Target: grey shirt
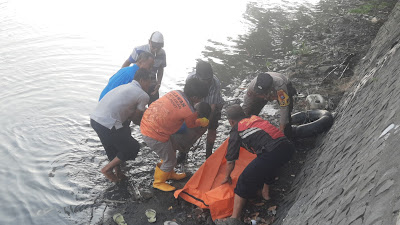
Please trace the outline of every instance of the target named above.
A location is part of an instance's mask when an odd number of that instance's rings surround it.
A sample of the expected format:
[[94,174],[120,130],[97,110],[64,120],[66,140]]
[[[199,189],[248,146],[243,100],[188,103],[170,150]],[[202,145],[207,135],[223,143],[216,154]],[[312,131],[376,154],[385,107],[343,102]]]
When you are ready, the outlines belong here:
[[[213,79],[213,80],[209,90],[209,94],[202,100],[205,102],[211,105],[214,104],[222,106],[224,103],[224,99],[222,98],[221,89],[221,85],[219,80],[214,74]],[[194,72],[193,72],[189,74],[186,80],[193,78],[191,77],[196,77],[196,73]]]
[[136,110],[145,111],[147,105],[149,101],[149,97],[147,93],[142,89],[139,83],[135,80],[131,81],[133,82],[127,84],[121,85],[115,88],[109,92],[98,102],[97,106],[94,111],[90,114],[90,118],[94,120],[98,123],[109,129],[113,128],[118,129],[123,127],[123,123],[129,120]]
[[[157,73],[159,69],[166,67],[166,54],[164,49],[160,49],[155,55],[153,68],[151,70],[151,78],[152,80],[156,80]],[[134,48],[129,58],[130,62],[135,64],[138,57],[143,51],[151,53],[150,45],[148,44],[140,46]]]
[[[272,72],[268,72],[268,74],[272,77],[273,81],[273,88],[277,93],[277,97],[280,97],[280,91],[284,91],[288,96],[288,90],[287,86],[289,82],[288,78],[284,75],[280,73]],[[288,114],[289,116],[289,106],[280,104],[280,124],[287,124],[289,121]],[[247,90],[247,95],[250,96],[254,95],[254,89],[257,78],[256,76],[250,83]]]

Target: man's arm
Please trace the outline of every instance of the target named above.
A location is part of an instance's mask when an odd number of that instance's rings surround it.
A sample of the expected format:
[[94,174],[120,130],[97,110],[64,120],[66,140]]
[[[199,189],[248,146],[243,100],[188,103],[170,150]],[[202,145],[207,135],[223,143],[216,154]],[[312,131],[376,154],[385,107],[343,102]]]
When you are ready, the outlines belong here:
[[286,85],[284,88],[277,91],[277,96],[278,102],[280,106],[280,123],[279,128],[281,132],[284,132],[285,127],[289,121],[289,107],[290,101],[287,90]]
[[129,59],[129,57],[123,64],[121,68],[128,67],[131,63]]
[[133,123],[137,125],[140,125],[141,120],[144,112],[146,109],[146,105],[148,104],[149,100],[149,96],[145,93],[143,93],[139,98],[135,111],[131,116],[130,118]]
[[226,174],[224,180],[220,183],[223,184],[227,183],[232,184],[231,174],[234,169],[235,165],[235,161],[228,161],[227,163]]
[[225,178],[224,179],[221,184],[227,183],[227,182],[231,183],[231,178],[230,176],[235,166],[235,162],[239,157],[240,148],[241,144],[241,139],[238,130],[238,125],[236,124],[232,129],[230,132],[230,135],[228,143],[228,147],[227,152],[225,157],[227,161],[227,165]]
[[157,72],[157,84],[154,89],[154,91],[150,94],[152,95],[156,94],[158,91],[161,85],[162,80],[163,78],[164,68],[162,67],[158,69]]
[[136,110],[134,114],[130,117],[130,119],[134,124],[139,125],[140,125],[141,120],[144,113],[144,111],[138,110]]

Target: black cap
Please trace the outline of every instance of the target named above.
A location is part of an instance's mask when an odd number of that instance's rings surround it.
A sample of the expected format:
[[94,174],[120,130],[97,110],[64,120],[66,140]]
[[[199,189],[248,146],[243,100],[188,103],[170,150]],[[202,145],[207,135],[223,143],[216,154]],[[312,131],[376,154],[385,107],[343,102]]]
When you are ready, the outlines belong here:
[[199,79],[204,80],[209,80],[213,78],[213,71],[210,63],[202,61],[199,61],[196,65],[196,75]]
[[255,84],[254,91],[257,93],[267,93],[271,88],[273,84],[273,80],[271,76],[267,73],[260,73],[257,77],[257,79]]

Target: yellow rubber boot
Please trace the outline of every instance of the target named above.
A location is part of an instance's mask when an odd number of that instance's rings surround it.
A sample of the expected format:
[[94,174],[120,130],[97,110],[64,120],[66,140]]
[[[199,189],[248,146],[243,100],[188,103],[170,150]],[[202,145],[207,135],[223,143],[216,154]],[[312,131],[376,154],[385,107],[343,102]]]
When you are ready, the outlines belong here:
[[[186,173],[175,173],[175,171],[173,170],[168,177],[167,180],[180,180],[186,177]],[[163,161],[162,159],[160,163],[157,163],[157,167],[161,167]]]
[[175,190],[176,188],[166,183],[167,178],[169,177],[171,172],[165,172],[160,169],[160,167],[156,166],[154,177],[153,187],[158,189],[162,191],[166,191],[166,192]]
[[175,173],[175,171],[172,171],[169,176],[168,179],[169,180],[180,180],[186,177],[186,174],[184,173]]

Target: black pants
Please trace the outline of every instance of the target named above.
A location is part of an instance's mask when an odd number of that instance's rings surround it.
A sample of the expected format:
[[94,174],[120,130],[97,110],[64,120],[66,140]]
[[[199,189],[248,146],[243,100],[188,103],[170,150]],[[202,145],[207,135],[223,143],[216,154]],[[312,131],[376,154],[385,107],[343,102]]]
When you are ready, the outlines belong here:
[[91,119],[90,123],[92,127],[98,135],[103,146],[110,161],[117,157],[122,161],[132,160],[136,158],[140,148],[138,141],[131,136],[131,131],[129,125],[130,121],[125,122],[122,128],[118,129],[112,128],[111,130]]
[[251,162],[248,165],[243,171],[239,178],[234,192],[241,197],[247,199],[256,197],[257,191],[262,188],[264,184],[270,185],[273,182],[277,172],[287,161],[289,161],[293,154],[295,149],[294,145],[289,141],[287,140],[280,143],[273,151],[260,154]]

